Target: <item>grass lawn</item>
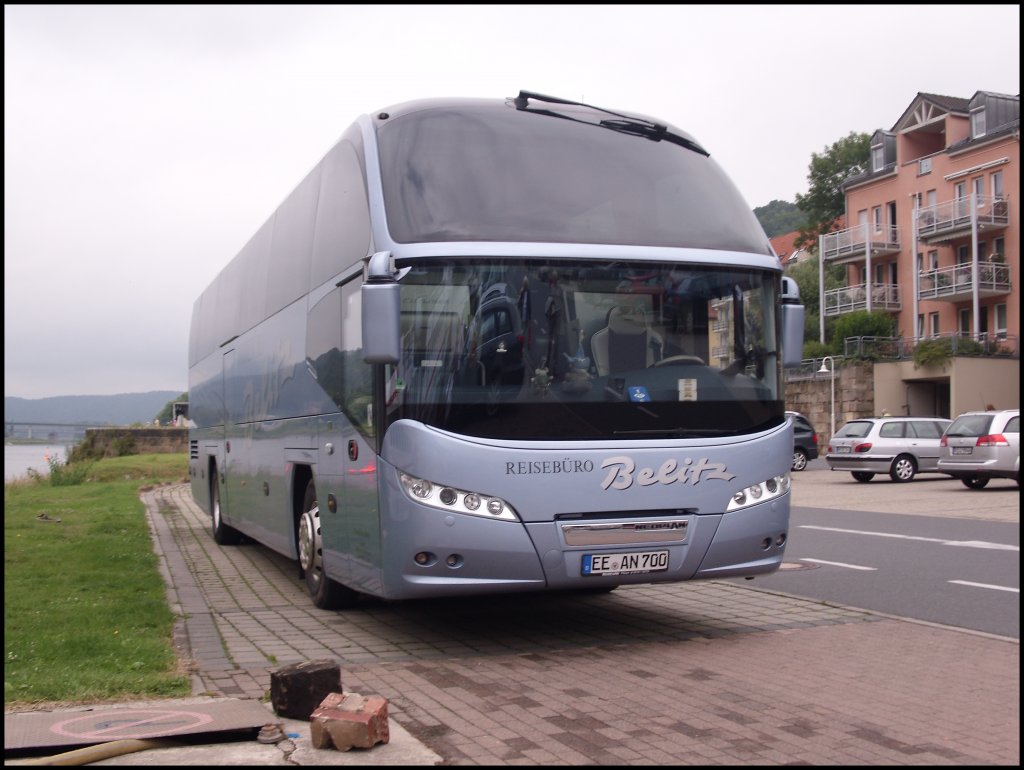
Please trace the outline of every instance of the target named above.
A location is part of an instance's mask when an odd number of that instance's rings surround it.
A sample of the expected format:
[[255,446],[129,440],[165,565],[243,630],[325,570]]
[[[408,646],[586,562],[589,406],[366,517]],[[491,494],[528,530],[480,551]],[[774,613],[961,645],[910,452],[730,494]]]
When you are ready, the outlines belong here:
[[5,709],[52,702],[92,703],[115,699],[177,697],[190,694],[190,679],[180,667],[171,641],[175,617],[169,608],[143,505],[139,498],[140,488],[148,485],[184,482],[187,478],[187,454],[146,454],[107,459],[85,464],[57,465],[49,476],[5,483],[4,501]]

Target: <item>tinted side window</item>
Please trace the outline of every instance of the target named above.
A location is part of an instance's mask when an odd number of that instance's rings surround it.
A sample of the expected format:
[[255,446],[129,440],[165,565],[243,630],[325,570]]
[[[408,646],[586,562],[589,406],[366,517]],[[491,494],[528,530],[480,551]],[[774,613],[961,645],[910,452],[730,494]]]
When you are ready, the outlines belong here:
[[941,438],[941,431],[938,423],[927,421],[921,421],[911,423],[918,438]]
[[887,422],[882,425],[879,431],[879,436],[883,438],[900,438],[904,436],[905,423],[893,422]]
[[1004,433],[1019,433],[1020,417],[1018,415],[1011,418],[1003,430]]

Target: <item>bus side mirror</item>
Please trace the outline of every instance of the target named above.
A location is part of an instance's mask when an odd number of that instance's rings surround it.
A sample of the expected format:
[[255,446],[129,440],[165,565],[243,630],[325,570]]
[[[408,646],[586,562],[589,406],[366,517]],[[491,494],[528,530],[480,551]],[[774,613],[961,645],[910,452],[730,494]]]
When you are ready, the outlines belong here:
[[369,257],[364,281],[361,287],[361,310],[363,361],[372,364],[396,364],[400,359],[400,286],[396,279],[391,262],[391,252],[378,252]]
[[781,341],[784,367],[791,368],[800,366],[802,360],[804,329],[804,307],[800,302],[799,287],[794,279],[787,277],[782,277],[781,308]]

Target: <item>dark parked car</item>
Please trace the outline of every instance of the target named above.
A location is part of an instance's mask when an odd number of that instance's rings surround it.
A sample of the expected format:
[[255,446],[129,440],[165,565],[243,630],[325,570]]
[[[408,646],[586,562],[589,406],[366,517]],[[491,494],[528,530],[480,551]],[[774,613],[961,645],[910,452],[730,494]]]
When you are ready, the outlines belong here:
[[792,471],[801,471],[805,469],[809,461],[817,459],[819,455],[817,434],[806,416],[798,412],[787,411],[787,415],[793,418],[794,424],[794,442],[793,459],[791,467]]

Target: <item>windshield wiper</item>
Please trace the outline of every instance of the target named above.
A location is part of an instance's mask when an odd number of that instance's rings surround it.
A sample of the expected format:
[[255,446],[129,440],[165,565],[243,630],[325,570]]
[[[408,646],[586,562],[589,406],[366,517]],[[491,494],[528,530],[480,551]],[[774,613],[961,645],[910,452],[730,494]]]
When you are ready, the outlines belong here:
[[[594,125],[656,141],[666,141],[706,156],[710,158],[710,153],[695,142],[678,134],[668,131],[667,126],[644,119],[615,112],[607,109],[584,103],[521,90],[518,96],[513,99],[513,104],[518,110],[571,120],[589,125]],[[594,123],[550,110],[540,109],[530,109],[529,100],[584,107],[615,116],[618,120],[604,119]]]

